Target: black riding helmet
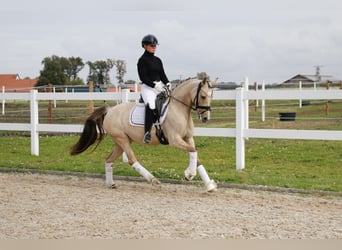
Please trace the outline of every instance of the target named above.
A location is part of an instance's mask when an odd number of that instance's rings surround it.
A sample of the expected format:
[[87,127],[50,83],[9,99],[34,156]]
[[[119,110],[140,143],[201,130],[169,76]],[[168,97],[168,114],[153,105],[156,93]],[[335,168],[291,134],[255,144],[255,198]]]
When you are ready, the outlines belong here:
[[142,40],[142,47],[144,47],[144,45],[158,45],[158,41],[156,37],[154,35],[149,34],[145,36],[144,36]]

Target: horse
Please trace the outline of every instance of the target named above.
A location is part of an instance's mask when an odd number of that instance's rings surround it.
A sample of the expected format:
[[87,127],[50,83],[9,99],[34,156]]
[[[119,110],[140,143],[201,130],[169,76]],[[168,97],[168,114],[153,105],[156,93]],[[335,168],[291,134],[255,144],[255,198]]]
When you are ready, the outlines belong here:
[[[211,81],[206,77],[202,79],[191,78],[181,83],[171,91],[168,92],[169,103],[167,113],[165,118],[160,127],[168,141],[169,145],[188,152],[189,156],[189,164],[184,173],[185,179],[190,181],[195,177],[198,172],[205,186],[207,192],[217,191],[217,185],[214,180],[210,179],[205,168],[199,159],[194,140],[194,125],[191,113],[192,110],[196,110],[199,118],[203,122],[208,122],[210,118],[210,107],[213,91],[213,85],[216,81]],[[70,152],[71,155],[76,155],[83,152],[96,142],[95,150],[97,146],[104,138],[106,134],[111,136],[114,142],[114,146],[113,150],[106,159],[105,166],[106,186],[116,189],[116,185],[113,180],[113,168],[116,159],[124,153],[126,154],[128,161],[132,168],[153,185],[157,185],[161,182],[155,177],[143,166],[138,161],[132,149],[131,144],[133,141],[144,145],[159,145],[160,141],[155,134],[156,128],[151,129],[152,140],[150,144],[143,144],[144,127],[131,126],[129,121],[130,112],[136,103],[129,102],[119,104],[112,107],[103,106],[95,110],[85,121],[83,131],[80,136],[78,142],[71,147]]]

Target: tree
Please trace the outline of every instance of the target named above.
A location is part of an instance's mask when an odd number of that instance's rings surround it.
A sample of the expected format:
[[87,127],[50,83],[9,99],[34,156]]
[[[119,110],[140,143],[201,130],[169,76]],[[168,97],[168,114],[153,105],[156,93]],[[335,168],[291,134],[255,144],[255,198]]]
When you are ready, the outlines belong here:
[[56,55],[51,57],[47,57],[43,59],[42,63],[44,66],[43,70],[40,71],[40,75],[37,84],[37,86],[41,86],[46,85],[50,83],[54,85],[65,85],[67,82],[67,78],[63,71],[63,69],[59,59]]
[[77,75],[81,69],[85,66],[80,57],[73,57],[67,58],[54,55],[53,56],[44,58],[42,62],[44,66],[43,70],[40,71],[40,75],[38,80],[37,85],[38,86],[46,85],[50,83],[54,85],[58,85],[75,84],[83,83],[83,80],[77,77]]
[[111,83],[110,78],[110,77],[109,73],[111,69],[112,69],[115,64],[115,60],[111,59],[107,59],[106,62],[107,66],[105,72],[104,71],[105,75],[105,80],[106,84],[110,84]]
[[126,64],[124,60],[116,60],[115,63],[116,68],[117,72],[117,76],[116,77],[118,81],[119,85],[120,84],[124,83],[124,79],[123,79],[126,72]]
[[110,80],[109,73],[113,66],[115,61],[111,59],[107,59],[106,61],[102,60],[100,60],[93,62],[88,61],[87,63],[89,67],[89,70],[88,81],[93,81],[95,85],[105,85],[110,84]]
[[70,57],[68,58],[63,58],[65,62],[64,61],[63,67],[64,65],[64,72],[68,78],[70,82],[75,81],[77,78],[77,74],[83,69],[84,65],[84,64],[81,58],[79,57]]

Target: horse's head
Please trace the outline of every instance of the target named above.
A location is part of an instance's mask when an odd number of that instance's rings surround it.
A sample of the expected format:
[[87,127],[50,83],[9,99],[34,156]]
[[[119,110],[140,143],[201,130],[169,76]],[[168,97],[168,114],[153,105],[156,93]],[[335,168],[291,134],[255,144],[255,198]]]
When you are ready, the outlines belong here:
[[206,76],[198,85],[194,103],[195,103],[195,108],[198,114],[199,118],[202,122],[206,122],[210,120],[210,109],[211,111],[210,104],[212,99],[213,91],[213,86],[214,82],[210,82]]

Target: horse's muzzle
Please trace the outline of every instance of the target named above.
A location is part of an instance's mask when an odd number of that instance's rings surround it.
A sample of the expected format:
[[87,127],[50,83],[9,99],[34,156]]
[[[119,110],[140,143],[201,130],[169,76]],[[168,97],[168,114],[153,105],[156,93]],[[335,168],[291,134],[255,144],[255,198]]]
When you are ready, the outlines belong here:
[[198,112],[199,120],[200,118],[201,122],[205,123],[209,121],[210,119],[210,111],[208,110],[204,110],[206,111]]
[[205,123],[209,121],[210,120],[206,117],[204,117],[200,120],[204,123]]

